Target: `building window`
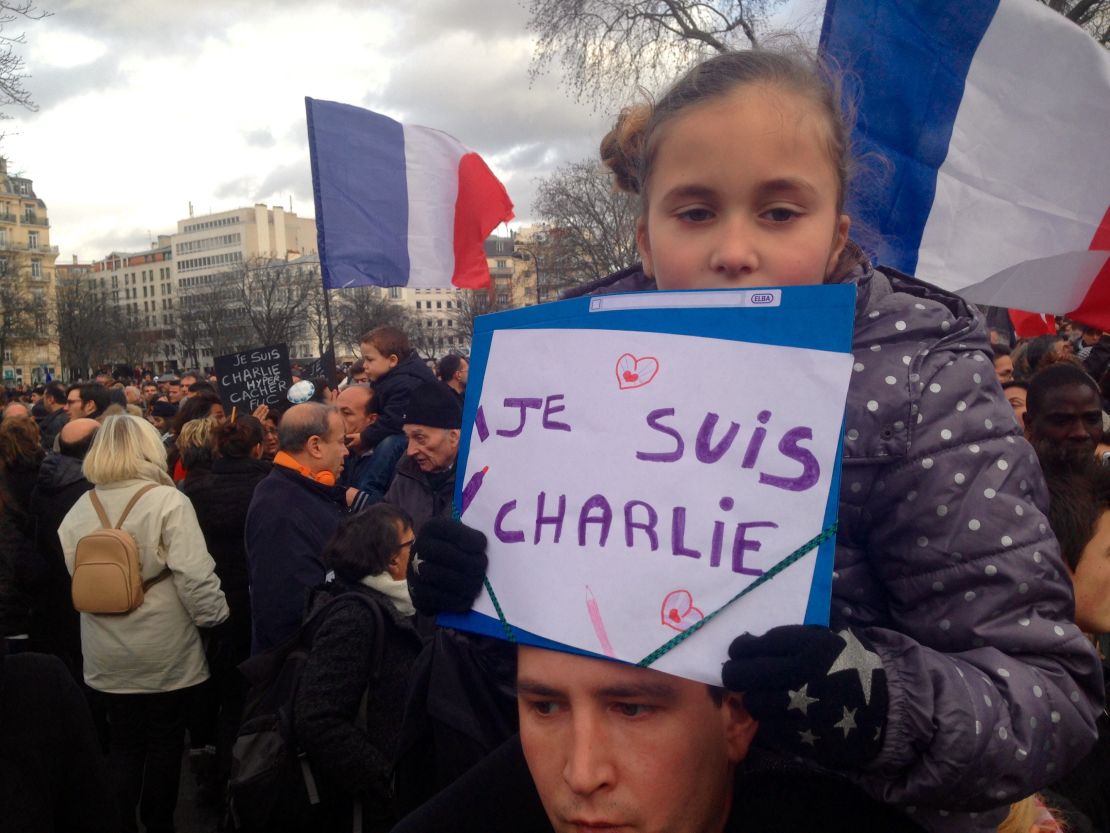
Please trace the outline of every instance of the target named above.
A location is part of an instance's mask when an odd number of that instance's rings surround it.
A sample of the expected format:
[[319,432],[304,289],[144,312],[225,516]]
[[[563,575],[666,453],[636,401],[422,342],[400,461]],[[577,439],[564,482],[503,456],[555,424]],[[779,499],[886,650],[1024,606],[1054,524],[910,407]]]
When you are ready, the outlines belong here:
[[41,278],[42,274],[41,261],[36,259],[31,261],[31,276],[34,278]]
[[389,288],[389,298],[393,299],[397,299],[401,298],[401,288],[394,286]]
[[438,309],[442,309],[442,301],[438,301],[437,299],[436,304],[436,308]]
[[32,231],[28,233],[28,248],[33,250],[39,248],[39,239],[38,232]]

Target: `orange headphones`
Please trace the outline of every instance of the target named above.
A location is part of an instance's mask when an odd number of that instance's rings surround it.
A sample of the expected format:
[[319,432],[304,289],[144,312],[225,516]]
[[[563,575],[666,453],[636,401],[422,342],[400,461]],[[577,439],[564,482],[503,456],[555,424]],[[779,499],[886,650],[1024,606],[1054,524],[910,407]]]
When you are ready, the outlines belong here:
[[337,481],[335,474],[330,471],[326,470],[315,472],[300,463],[285,452],[279,450],[274,459],[274,464],[289,468],[308,478],[325,486],[335,486]]

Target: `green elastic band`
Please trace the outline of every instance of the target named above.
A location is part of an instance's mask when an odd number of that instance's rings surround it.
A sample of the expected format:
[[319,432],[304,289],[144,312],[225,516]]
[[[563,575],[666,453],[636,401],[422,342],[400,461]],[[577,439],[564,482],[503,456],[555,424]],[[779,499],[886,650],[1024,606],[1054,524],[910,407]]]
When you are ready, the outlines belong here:
[[[684,631],[680,633],[636,664],[646,668],[678,645],[738,600],[765,582],[770,580],[797,561],[835,535],[837,530],[837,522],[832,525],[780,561],[740,592],[717,609]],[[516,638],[487,576],[484,584],[509,642],[516,643]]]
[[817,548],[836,533],[838,523],[834,523],[801,547],[784,558],[723,605],[674,637],[637,663],[638,666],[647,667],[684,641],[735,602],[758,587],[776,576],[811,551]]

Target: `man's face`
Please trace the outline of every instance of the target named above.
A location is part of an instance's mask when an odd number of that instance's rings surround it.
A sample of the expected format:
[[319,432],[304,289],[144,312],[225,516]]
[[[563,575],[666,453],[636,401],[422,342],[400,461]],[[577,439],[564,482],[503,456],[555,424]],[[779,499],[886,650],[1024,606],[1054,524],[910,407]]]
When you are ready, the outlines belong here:
[[1072,575],[1075,592],[1075,620],[1080,629],[1087,633],[1101,634],[1110,632],[1110,511],[1104,511],[1096,525],[1094,536],[1087,544],[1082,553],[1076,569]]
[[343,422],[338,413],[331,412],[328,419],[329,431],[326,437],[316,437],[316,445],[318,456],[317,469],[329,471],[337,477],[343,467],[343,463],[348,451],[344,441],[345,437]]
[[734,765],[744,758],[757,726],[735,694],[726,694],[722,705],[715,704],[706,685],[648,669],[521,645],[518,651],[518,702],[521,740],[527,764],[555,833],[583,833],[594,830],[628,833],[720,833],[729,814]]
[[182,398],[187,398],[191,395],[192,385],[197,382],[197,377],[193,375],[188,375],[181,377],[180,385]]
[[1092,456],[1102,434],[1102,418],[1101,403],[1097,391],[1084,384],[1071,384],[1049,391],[1042,404],[1042,411],[1035,415],[1027,411],[1025,415],[1026,432],[1031,442],[1048,444],[1067,457],[1075,459]]
[[98,373],[95,377],[95,381],[100,384],[106,387],[110,387],[113,381],[112,377],[106,373]]
[[369,378],[366,371],[364,361],[359,361],[354,364],[351,369],[351,381],[355,384],[364,384],[368,382]]
[[168,401],[172,403],[178,403],[182,400],[183,392],[181,384],[178,382],[169,382],[167,385],[166,393]]
[[468,382],[469,364],[466,359],[461,360],[459,368],[456,372],[454,379],[464,390]]
[[346,434],[360,433],[374,421],[375,415],[367,415],[366,410],[373,393],[368,389],[360,387],[348,387],[339,394],[336,402],[339,412],[344,424],[344,429]]
[[1014,371],[1014,367],[1012,359],[1009,355],[1003,355],[994,358],[994,366],[998,380],[1003,385],[1013,380]]
[[67,396],[66,411],[70,420],[91,416],[96,407],[93,401],[84,402],[81,398],[78,390],[71,390]]
[[1008,386],[1003,384],[1003,392],[1007,399],[1013,410],[1019,426],[1024,427],[1024,416],[1026,412],[1027,390],[1021,386]]
[[1101,331],[1086,329],[1082,335],[1082,343],[1086,346],[1092,346],[1098,343],[1102,335]]
[[406,424],[403,429],[408,439],[407,453],[424,473],[443,471],[453,465],[457,456],[460,431],[456,429],[446,429],[420,425]]
[[152,383],[143,384],[142,392],[143,398],[148,404],[154,401],[159,395],[158,386]]

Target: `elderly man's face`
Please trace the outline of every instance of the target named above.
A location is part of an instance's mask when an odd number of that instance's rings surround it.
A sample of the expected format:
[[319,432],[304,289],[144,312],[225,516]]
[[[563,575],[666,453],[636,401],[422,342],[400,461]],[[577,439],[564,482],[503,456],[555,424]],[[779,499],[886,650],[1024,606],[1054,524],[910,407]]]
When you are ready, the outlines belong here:
[[528,766],[555,833],[581,833],[586,830],[609,830],[624,833],[720,833],[730,812],[734,765],[744,758],[757,726],[735,694],[726,694],[720,706],[713,700],[706,685],[649,669],[525,646],[518,649],[518,701],[521,741]]
[[420,425],[406,424],[403,429],[408,439],[407,453],[422,471],[428,473],[443,471],[453,465],[457,457],[460,431],[456,429],[446,429]]

